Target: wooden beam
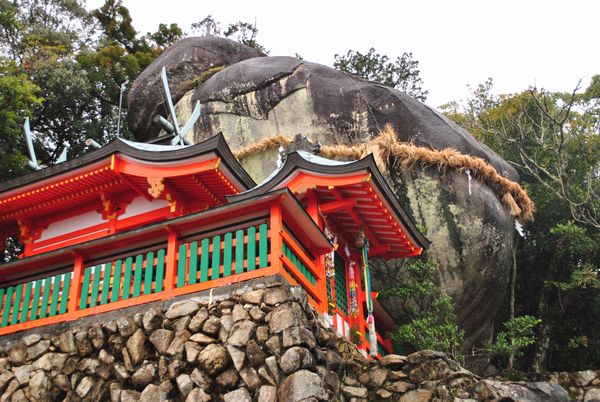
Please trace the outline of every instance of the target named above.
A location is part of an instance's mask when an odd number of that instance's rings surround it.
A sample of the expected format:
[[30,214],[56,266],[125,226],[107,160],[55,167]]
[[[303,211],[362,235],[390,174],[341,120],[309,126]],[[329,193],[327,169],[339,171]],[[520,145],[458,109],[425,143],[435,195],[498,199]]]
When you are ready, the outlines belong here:
[[[376,236],[351,206],[345,209],[349,215],[352,219],[358,226],[363,228],[367,237],[371,243],[375,248],[380,247],[381,245]],[[333,188],[329,190],[334,194],[338,201],[345,201],[345,199],[341,193],[338,188]]]
[[139,195],[151,202],[152,198],[148,193],[149,192],[140,190],[127,176],[118,171],[115,171],[119,178],[121,178],[123,181],[125,183]]
[[116,172],[120,172],[128,175],[140,177],[171,177],[192,175],[215,169],[218,165],[221,159],[217,157],[202,161],[198,161],[182,165],[176,165],[160,163],[151,163],[121,158],[117,155],[110,167]]
[[271,233],[271,240],[270,238],[271,246],[271,264],[275,272],[279,272],[283,271],[282,263],[280,259],[282,252],[282,239],[283,223],[282,204],[281,199],[278,199],[270,205],[270,220],[269,224]]
[[178,238],[178,233],[171,227],[167,225],[164,229],[168,232],[167,249],[166,255],[165,257],[166,261],[165,280],[164,284],[166,292],[175,288],[175,276],[177,260]]
[[196,184],[214,201],[214,205],[217,205],[221,203],[221,200],[218,199],[213,192],[209,190],[206,186],[196,174],[193,178]]
[[354,207],[357,203],[355,199],[347,199],[343,200],[339,200],[325,203],[320,205],[321,212],[324,214],[330,213],[342,209],[346,209]]
[[170,209],[173,214],[179,208],[181,214],[183,214],[191,212],[191,208],[189,205],[188,201],[173,184],[164,179],[164,189],[163,194],[165,198],[169,203]]
[[391,251],[391,246],[388,244],[377,247],[373,247],[369,249],[369,257],[385,254]]
[[118,178],[113,181],[84,189],[71,193],[63,195],[57,198],[38,203],[10,213],[0,216],[0,220],[10,219],[15,218],[21,215],[27,214],[35,210],[44,209],[67,200],[70,200],[79,196],[91,194],[95,194],[99,192],[122,183],[121,179]]
[[361,173],[349,176],[335,177],[325,177],[319,174],[316,174],[304,172],[300,172],[297,176],[292,179],[286,186],[294,193],[301,192],[319,187],[329,188],[329,189],[335,186],[342,186],[360,183],[366,181],[370,178],[370,174]]
[[84,268],[85,270],[84,261],[84,256],[78,252],[74,252],[74,263],[73,278],[70,285],[68,305],[67,310],[69,314],[75,313],[78,309],[79,300],[81,296],[81,284]]

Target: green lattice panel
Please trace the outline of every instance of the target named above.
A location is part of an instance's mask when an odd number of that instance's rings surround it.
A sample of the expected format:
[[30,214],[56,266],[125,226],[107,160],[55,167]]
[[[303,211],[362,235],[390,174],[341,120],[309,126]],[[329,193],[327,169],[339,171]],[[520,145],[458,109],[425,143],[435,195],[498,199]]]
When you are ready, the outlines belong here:
[[335,273],[336,304],[339,309],[346,314],[348,314],[348,305],[347,290],[348,286],[346,276],[346,269],[344,260],[336,254],[334,259]]
[[283,254],[289,258],[291,262],[295,265],[298,270],[312,285],[316,285],[316,277],[312,273],[301,261],[291,249],[285,244],[283,244]]

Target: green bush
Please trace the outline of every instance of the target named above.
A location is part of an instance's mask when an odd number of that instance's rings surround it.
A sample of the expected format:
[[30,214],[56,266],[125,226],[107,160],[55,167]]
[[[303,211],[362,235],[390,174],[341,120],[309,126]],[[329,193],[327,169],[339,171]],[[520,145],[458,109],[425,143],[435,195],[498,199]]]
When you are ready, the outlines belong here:
[[430,260],[418,259],[401,268],[398,282],[401,284],[382,291],[382,297],[397,297],[407,314],[406,322],[401,323],[398,330],[392,336],[393,340],[415,350],[429,349],[453,353],[463,340],[464,332],[458,327],[452,299],[441,291],[435,283],[434,279],[437,272],[437,264]]
[[503,324],[505,330],[497,334],[496,342],[490,345],[488,349],[491,354],[499,356],[508,356],[512,354],[515,358],[523,355],[523,349],[535,343],[536,339],[534,328],[542,321],[532,316],[526,315],[511,319]]

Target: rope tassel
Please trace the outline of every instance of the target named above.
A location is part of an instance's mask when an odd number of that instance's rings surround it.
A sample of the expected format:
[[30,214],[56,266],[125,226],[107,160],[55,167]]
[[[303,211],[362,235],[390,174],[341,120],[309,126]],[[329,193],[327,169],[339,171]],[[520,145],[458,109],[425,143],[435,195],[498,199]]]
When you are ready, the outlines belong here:
[[361,254],[362,259],[366,298],[367,309],[368,313],[367,319],[370,348],[370,355],[373,357],[377,356],[378,352],[377,343],[377,339],[375,323],[375,319],[373,315],[373,304],[371,290],[371,278],[369,268],[368,259],[369,243],[363,232],[358,235],[364,237],[364,243]]

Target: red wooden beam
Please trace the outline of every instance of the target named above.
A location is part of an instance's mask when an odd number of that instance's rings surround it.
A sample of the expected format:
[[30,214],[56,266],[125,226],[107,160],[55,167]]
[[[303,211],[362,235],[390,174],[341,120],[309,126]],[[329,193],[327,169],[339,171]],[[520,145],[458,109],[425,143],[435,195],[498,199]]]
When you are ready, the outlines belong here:
[[111,162],[111,168],[116,172],[120,172],[128,175],[142,177],[170,177],[192,175],[214,169],[218,166],[221,159],[217,157],[199,162],[195,162],[183,165],[176,165],[154,164],[122,158],[117,155],[113,155],[113,159]]
[[271,245],[271,264],[275,272],[283,272],[282,262],[279,259],[282,254],[282,240],[281,233],[283,230],[283,218],[282,203],[281,199],[276,199],[269,207],[270,211],[269,224],[271,232],[271,237],[270,241]]
[[149,201],[153,200],[152,199],[152,198],[148,192],[140,190],[127,176],[118,171],[115,171],[116,175],[123,180],[124,184],[125,183],[133,190],[138,194],[143,197]]
[[[356,212],[353,208],[346,208],[347,213],[358,226],[363,228],[367,237],[374,247],[379,247],[381,245],[376,236],[363,220]],[[346,201],[338,188],[332,188],[331,191],[334,195],[339,201]]]
[[163,194],[165,198],[169,203],[170,209],[173,214],[177,211],[181,214],[183,214],[192,212],[192,208],[190,206],[188,201],[174,185],[174,183],[170,182],[165,178],[164,181],[164,189]]
[[376,256],[383,254],[385,254],[391,251],[391,245],[387,244],[385,245],[381,245],[378,247],[373,247],[369,249],[369,257]]
[[370,178],[370,174],[361,173],[349,176],[337,177],[325,177],[321,175],[304,172],[300,172],[297,176],[292,179],[286,186],[294,193],[302,192],[301,190],[313,189],[319,187],[331,188],[334,186],[344,186],[364,182]]
[[346,199],[344,200],[339,200],[325,203],[320,205],[321,213],[325,214],[342,209],[346,209],[354,207],[357,203],[355,199]]

